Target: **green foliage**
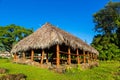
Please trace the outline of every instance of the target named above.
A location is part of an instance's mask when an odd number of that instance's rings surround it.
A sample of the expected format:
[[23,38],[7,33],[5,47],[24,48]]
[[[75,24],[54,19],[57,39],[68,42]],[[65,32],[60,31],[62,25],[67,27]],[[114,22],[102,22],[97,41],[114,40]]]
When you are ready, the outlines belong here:
[[116,31],[116,29],[118,26],[120,22],[120,2],[109,2],[105,7],[98,12],[93,15],[94,19],[95,26],[95,30],[98,32],[103,32],[101,33],[105,34],[109,35],[115,31]]
[[108,37],[104,35],[99,35],[95,36],[91,45],[96,48],[99,52],[100,54],[99,55],[99,59],[102,60],[120,60],[119,58],[120,56],[120,50],[118,46],[115,44],[117,43],[114,37],[113,38],[114,35],[115,34],[111,35],[111,37]]
[[120,24],[119,26],[120,22],[120,2],[109,2],[105,7],[93,15],[95,24],[95,31],[99,33],[100,34],[97,34],[94,38],[92,43],[90,44],[98,50],[100,54],[99,55],[99,59],[102,60],[120,60],[119,58],[120,56]]
[[72,67],[68,66],[66,69],[66,73],[74,74],[76,72],[81,72],[82,70],[82,68],[80,64],[78,64],[77,67]]
[[0,50],[5,50],[10,52],[11,49],[13,45],[17,43],[19,41],[33,32],[33,30],[24,28],[20,26],[14,25],[16,24],[12,24],[4,27],[0,27]]
[[66,72],[68,73],[61,74],[45,69],[40,68],[38,67],[26,65],[17,64],[9,62],[8,61],[7,59],[0,59],[0,66],[1,68],[5,68],[9,70],[9,72],[7,73],[14,74],[18,73],[22,73],[26,75],[27,75],[27,80],[120,80],[119,69],[120,71],[120,62],[114,61],[100,62],[100,66],[99,67],[91,68],[93,69],[84,70],[80,70],[76,68],[75,67],[73,71]]

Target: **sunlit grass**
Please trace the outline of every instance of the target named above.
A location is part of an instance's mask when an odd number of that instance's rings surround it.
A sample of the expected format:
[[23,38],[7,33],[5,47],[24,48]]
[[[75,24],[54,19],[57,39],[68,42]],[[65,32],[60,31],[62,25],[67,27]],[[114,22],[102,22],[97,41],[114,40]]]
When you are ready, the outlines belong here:
[[10,60],[4,59],[0,59],[0,67],[8,69],[10,71],[7,73],[22,73],[26,75],[27,75],[27,80],[120,80],[120,76],[118,73],[118,75],[115,73],[120,72],[120,62],[115,61],[111,62],[112,61],[108,62],[100,62],[100,66],[98,67],[94,67],[93,69],[81,70],[75,69],[71,69],[71,71],[69,71],[63,74],[56,73],[52,71],[45,69],[43,69],[38,67],[27,65],[23,65],[10,62],[8,61]]

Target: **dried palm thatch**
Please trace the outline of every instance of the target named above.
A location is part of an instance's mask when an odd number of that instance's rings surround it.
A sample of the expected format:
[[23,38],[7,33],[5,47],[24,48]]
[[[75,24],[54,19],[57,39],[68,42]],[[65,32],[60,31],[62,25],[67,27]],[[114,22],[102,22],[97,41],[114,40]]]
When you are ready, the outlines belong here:
[[18,42],[12,49],[11,52],[14,53],[21,51],[26,51],[30,49],[42,49],[49,48],[53,45],[58,44],[63,44],[63,43],[68,46],[70,46],[75,49],[78,48],[82,50],[87,51],[94,53],[98,54],[97,55],[99,54],[97,50],[87,44],[80,39],[74,36],[69,33],[62,30],[48,23],[45,24],[39,29],[38,30],[27,37]]

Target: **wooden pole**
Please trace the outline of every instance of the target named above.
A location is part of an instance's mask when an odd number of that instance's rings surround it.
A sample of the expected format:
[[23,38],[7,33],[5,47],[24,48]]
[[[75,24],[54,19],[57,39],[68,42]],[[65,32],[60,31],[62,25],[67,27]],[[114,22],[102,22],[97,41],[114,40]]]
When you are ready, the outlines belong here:
[[97,55],[95,53],[95,61],[97,61]]
[[31,50],[31,61],[35,60],[34,59],[34,50]]
[[70,47],[68,47],[68,63],[70,66],[71,62],[71,54]]
[[92,52],[92,61],[94,61],[94,54]]
[[46,53],[46,64],[48,64],[48,53]]
[[90,60],[90,56],[88,51],[87,53],[87,59],[88,63],[90,63],[89,58]]
[[98,60],[98,55],[96,53],[96,60]]
[[80,61],[78,49],[76,50],[77,56],[77,63],[80,64]]
[[93,52],[93,61],[95,61],[95,57]]
[[22,55],[23,53],[23,60],[25,60],[25,53],[23,51]]
[[90,53],[90,59],[92,63],[92,53]]
[[56,49],[56,67],[58,68],[60,64],[60,57],[59,54],[60,56],[59,51],[60,51],[59,44],[57,44]]
[[86,63],[86,58],[85,51],[83,51],[83,62]]
[[44,57],[44,53],[45,53],[43,49],[42,52],[41,62],[39,63],[43,64]]
[[93,53],[91,53],[91,61],[93,61]]
[[92,53],[90,53],[90,63],[92,60]]
[[14,57],[15,62],[17,58],[17,54],[15,52]]

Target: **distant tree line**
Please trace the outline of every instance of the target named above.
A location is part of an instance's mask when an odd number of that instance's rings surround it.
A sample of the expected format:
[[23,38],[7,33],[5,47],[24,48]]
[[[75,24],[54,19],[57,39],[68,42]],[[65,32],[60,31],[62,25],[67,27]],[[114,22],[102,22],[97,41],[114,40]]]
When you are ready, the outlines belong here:
[[107,3],[104,8],[100,10],[96,13],[93,15],[95,26],[95,30],[97,33],[94,37],[93,41],[92,41],[91,45],[96,48],[99,52],[100,53],[99,55],[99,59],[102,60],[120,60],[120,2],[113,2],[109,1],[111,2]]
[[0,26],[0,51],[6,51],[10,52],[13,46],[14,45],[19,41],[33,32],[33,30],[31,29],[27,29],[23,27],[15,25],[16,24],[10,24],[12,25],[4,26]]

